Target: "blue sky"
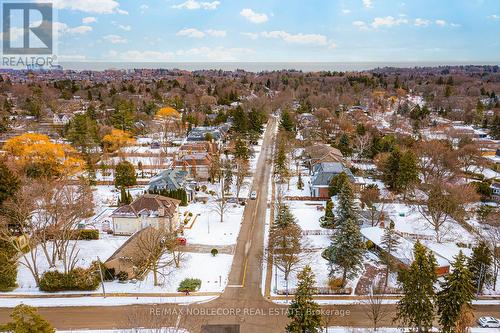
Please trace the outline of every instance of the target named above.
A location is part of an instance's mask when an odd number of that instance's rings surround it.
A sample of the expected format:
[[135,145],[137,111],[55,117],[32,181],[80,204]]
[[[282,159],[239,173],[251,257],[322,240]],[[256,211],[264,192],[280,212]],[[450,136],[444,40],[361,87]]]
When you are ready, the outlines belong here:
[[346,62],[356,61],[395,62],[399,61],[476,62],[500,62],[500,1],[494,0],[288,0],[245,1],[231,0],[55,0],[58,18],[59,44],[58,51],[60,60],[135,61],[163,61],[167,62],[206,61],[325,61]]

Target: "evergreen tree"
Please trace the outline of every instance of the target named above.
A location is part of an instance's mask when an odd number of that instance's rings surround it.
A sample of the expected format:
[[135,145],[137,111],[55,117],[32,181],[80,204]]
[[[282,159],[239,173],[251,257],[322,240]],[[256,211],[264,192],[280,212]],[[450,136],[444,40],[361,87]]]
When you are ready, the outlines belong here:
[[15,307],[10,317],[12,321],[0,326],[0,331],[4,332],[21,333],[54,333],[55,329],[51,325],[38,314],[36,309],[30,306],[21,304]]
[[285,183],[289,177],[290,173],[288,168],[288,164],[287,157],[284,144],[281,143],[278,148],[274,163],[274,169],[275,175],[277,175],[280,183]]
[[252,109],[248,114],[249,129],[250,131],[259,135],[263,133],[263,126],[266,119],[265,115],[264,114],[261,110]]
[[250,151],[246,143],[246,142],[239,138],[236,140],[235,147],[234,157],[238,159],[247,160],[250,158]]
[[441,283],[441,291],[438,291],[436,305],[437,303],[437,312],[440,317],[438,322],[441,324],[443,333],[450,333],[455,332],[455,327],[457,322],[460,318],[461,313],[465,307],[470,308],[472,299],[474,298],[474,288],[472,284],[472,276],[465,263],[466,259],[461,250],[452,265],[452,272],[445,277],[443,283]]
[[233,120],[233,127],[238,133],[245,134],[247,133],[249,126],[249,120],[247,115],[241,106],[237,106],[235,110],[232,112]]
[[350,182],[349,178],[345,172],[341,172],[341,173],[331,179],[328,190],[328,193],[329,197],[336,196],[340,191],[344,184],[348,184]]
[[384,181],[387,183],[390,188],[396,191],[404,193],[405,197],[408,191],[419,181],[418,174],[418,168],[417,159],[414,153],[410,151],[401,152],[399,149],[395,149],[389,156],[382,168]]
[[126,161],[121,161],[115,168],[115,187],[123,187],[132,186],[137,184],[135,168],[130,162]]
[[344,182],[343,186],[340,189],[338,196],[338,201],[339,201],[336,213],[337,213],[337,220],[339,225],[343,224],[343,223],[349,219],[353,221],[357,224],[358,220],[356,210],[354,204],[354,195],[351,184],[348,182]]
[[129,195],[131,193],[127,193],[127,190],[126,192],[125,187],[121,187],[120,192],[120,196],[118,201],[118,205],[126,205],[131,203],[131,201]]
[[402,327],[408,327],[419,333],[429,332],[431,330],[434,317],[435,299],[435,295],[434,284],[437,280],[436,269],[436,260],[432,253],[429,253],[421,243],[417,242],[414,248],[414,259],[409,268],[401,270],[398,276],[398,281],[403,291],[403,296],[397,304],[397,314],[396,319],[401,323]]
[[386,265],[385,277],[384,286],[387,287],[388,283],[388,279],[390,270],[394,268],[396,264],[393,259],[392,254],[400,243],[400,241],[397,236],[395,230],[394,222],[391,220],[389,227],[384,229],[384,233],[381,240],[381,246],[383,250],[382,258],[382,262]]
[[339,142],[337,145],[337,147],[341,152],[344,156],[351,156],[353,151],[350,144],[350,140],[348,135],[344,133],[340,138]]
[[11,197],[16,193],[19,188],[20,184],[20,180],[7,166],[4,162],[0,160],[0,205],[7,199]]
[[333,210],[333,202],[329,199],[326,204],[325,212],[324,216],[320,218],[320,225],[322,228],[333,229],[335,225],[335,220]]
[[17,286],[16,282],[17,276],[17,252],[10,242],[4,240],[0,240],[0,291],[5,292],[11,291]]
[[296,224],[296,220],[294,216],[290,210],[288,205],[284,204],[280,204],[277,208],[277,212],[273,226],[273,228],[283,228],[291,224]]
[[332,237],[332,243],[323,253],[323,257],[329,262],[330,270],[330,276],[333,276],[337,272],[342,272],[342,285],[345,285],[347,278],[350,278],[360,271],[361,267],[365,248],[359,226],[355,220],[349,218],[339,225],[335,233]]
[[295,132],[295,124],[291,116],[288,111],[284,110],[281,115],[280,126],[287,132]]
[[319,305],[313,301],[313,295],[315,294],[315,290],[314,286],[316,282],[315,277],[310,267],[311,266],[305,266],[303,270],[297,275],[298,281],[297,291],[296,292],[294,298],[289,307],[288,316],[292,321],[287,325],[286,332],[293,333],[320,333],[322,330],[322,318]]
[[230,162],[228,158],[224,163],[224,167],[223,171],[224,177],[224,190],[226,193],[229,192],[233,183],[233,174],[231,162]]
[[490,282],[492,276],[491,271],[492,259],[492,255],[491,251],[485,242],[481,241],[478,245],[474,247],[472,251],[472,255],[468,261],[468,268],[472,275],[472,279],[474,287],[477,292],[482,293],[484,286]]

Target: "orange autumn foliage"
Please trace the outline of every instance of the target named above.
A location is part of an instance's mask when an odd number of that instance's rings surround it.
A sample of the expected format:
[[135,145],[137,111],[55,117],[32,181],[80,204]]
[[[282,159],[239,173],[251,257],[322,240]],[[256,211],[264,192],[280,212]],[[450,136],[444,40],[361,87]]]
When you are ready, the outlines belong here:
[[117,151],[126,146],[133,145],[136,141],[129,132],[124,131],[117,129],[112,129],[111,133],[104,136],[102,140],[107,151],[112,152]]
[[45,165],[58,174],[73,175],[84,169],[85,163],[78,155],[77,151],[68,144],[56,143],[52,142],[47,135],[33,133],[26,133],[7,140],[3,147],[8,156],[12,157],[14,161],[20,168],[25,169],[31,165]]
[[163,119],[166,118],[180,118],[180,114],[178,111],[171,107],[163,107],[165,108],[161,108],[156,114],[156,117],[159,118]]

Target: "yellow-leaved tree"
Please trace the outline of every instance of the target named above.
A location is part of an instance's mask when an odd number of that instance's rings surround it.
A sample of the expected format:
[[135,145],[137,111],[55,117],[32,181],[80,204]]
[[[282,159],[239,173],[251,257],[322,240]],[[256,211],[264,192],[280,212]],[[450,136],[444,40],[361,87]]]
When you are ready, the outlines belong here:
[[163,120],[167,118],[178,118],[178,120],[181,116],[179,112],[173,108],[171,107],[163,107],[156,113],[156,117],[159,119]]
[[76,150],[68,144],[58,143],[52,142],[48,136],[42,134],[32,133],[26,133],[7,140],[3,147],[9,157],[13,158],[18,167],[24,171],[29,177],[55,177],[63,175],[68,176],[74,175],[84,169],[85,165],[84,160],[80,158]]
[[136,141],[129,132],[124,131],[117,129],[112,129],[111,133],[104,136],[102,140],[104,145],[105,150],[108,152],[114,152],[120,150],[121,148],[135,144]]

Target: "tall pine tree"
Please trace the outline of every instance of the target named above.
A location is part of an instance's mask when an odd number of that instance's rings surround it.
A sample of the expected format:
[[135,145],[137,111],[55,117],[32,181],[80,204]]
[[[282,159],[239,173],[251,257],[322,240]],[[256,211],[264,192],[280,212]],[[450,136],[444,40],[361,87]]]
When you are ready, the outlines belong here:
[[391,221],[389,226],[384,229],[384,233],[381,240],[381,245],[383,250],[382,259],[383,262],[386,266],[384,285],[386,288],[388,284],[388,279],[390,270],[394,268],[396,265],[393,258],[392,254],[400,243],[398,236],[395,231],[394,221]]
[[473,284],[475,289],[481,294],[483,290],[486,283],[487,285],[491,279],[491,273],[492,255],[491,251],[485,242],[481,241],[478,245],[473,248],[473,252],[471,257],[468,261],[468,267],[473,277]]
[[298,286],[293,300],[289,307],[288,316],[292,321],[286,326],[286,332],[293,333],[320,333],[322,330],[322,318],[319,305],[313,301],[312,297],[315,293],[315,277],[309,265],[305,267],[297,276],[298,280]]
[[414,331],[420,333],[425,333],[431,331],[434,316],[435,300],[435,295],[434,284],[437,280],[436,269],[436,260],[432,253],[429,253],[421,243],[417,242],[414,248],[414,259],[409,268],[401,271],[398,276],[398,281],[403,291],[403,296],[397,304],[397,314],[396,318],[403,327],[409,327]]
[[342,286],[345,286],[347,278],[349,278],[356,274],[360,269],[362,265],[362,261],[365,248],[360,231],[359,226],[355,220],[349,218],[339,225],[339,226],[332,238],[332,243],[323,253],[323,257],[329,262],[330,270],[330,276],[333,276],[337,272],[341,272],[342,276]]
[[439,322],[442,327],[442,333],[450,333],[455,332],[455,326],[459,319],[464,308],[470,308],[472,299],[474,298],[474,288],[472,284],[472,276],[466,265],[466,258],[461,251],[460,251],[452,265],[452,273],[445,276],[444,281],[441,285],[441,290],[437,295],[437,312],[440,317]]

